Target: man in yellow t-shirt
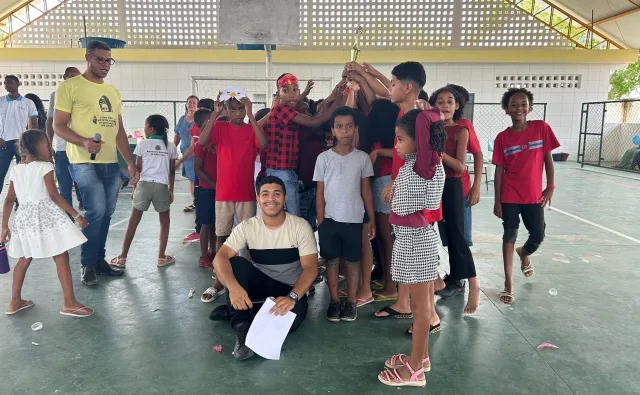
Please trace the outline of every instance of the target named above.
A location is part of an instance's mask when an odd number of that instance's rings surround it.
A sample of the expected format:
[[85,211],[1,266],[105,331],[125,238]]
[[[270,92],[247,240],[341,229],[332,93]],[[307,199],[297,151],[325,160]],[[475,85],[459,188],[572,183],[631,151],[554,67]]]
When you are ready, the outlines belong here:
[[[81,248],[82,284],[95,286],[98,282],[97,275],[122,276],[125,271],[112,267],[105,259],[105,246],[111,218],[115,210],[120,186],[120,171],[117,161],[117,148],[128,165],[128,169],[132,177],[132,183],[137,182],[139,174],[131,155],[127,138],[122,121],[123,109],[120,94],[116,88],[103,82],[115,60],[111,56],[111,50],[104,42],[92,41],[87,45],[85,58],[87,62],[87,69],[83,74],[63,81],[57,88],[53,126],[55,134],[67,142],[67,154],[70,163],[69,171],[81,193],[88,226],[82,230],[88,240]],[[94,138],[99,133],[101,142],[94,142]]]

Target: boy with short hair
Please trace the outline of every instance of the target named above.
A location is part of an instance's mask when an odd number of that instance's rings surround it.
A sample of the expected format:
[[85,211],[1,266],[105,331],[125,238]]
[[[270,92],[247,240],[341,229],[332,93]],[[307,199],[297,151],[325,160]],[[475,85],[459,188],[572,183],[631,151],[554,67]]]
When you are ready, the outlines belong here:
[[[353,321],[357,318],[356,295],[360,279],[360,262],[362,255],[362,237],[365,208],[369,218],[374,218],[373,199],[369,177],[374,175],[372,164],[368,154],[353,147],[353,139],[358,130],[357,116],[354,110],[348,107],[340,107],[331,114],[330,125],[337,142],[333,148],[320,154],[317,159],[313,179],[317,184],[316,207],[320,249],[320,254],[327,262],[327,278],[331,299],[326,318],[332,322]],[[347,267],[347,300],[341,304],[338,290],[340,257],[344,259]],[[375,234],[375,221],[368,221],[369,237],[373,238]]]
[[[221,247],[231,233],[235,214],[239,223],[256,215],[256,200],[254,182],[255,161],[260,149],[267,149],[267,140],[261,128],[258,124],[252,112],[252,104],[248,97],[243,97],[239,100],[233,97],[227,100],[224,107],[221,102],[216,102],[214,113],[200,134],[199,144],[204,147],[215,146],[218,159],[217,181],[215,209],[215,229],[217,237],[217,250]],[[225,107],[229,117],[229,121],[214,121]],[[249,117],[249,125],[244,122],[245,116]]]
[[[426,83],[426,73],[424,67],[419,62],[409,61],[396,65],[392,70],[392,77],[389,84],[389,96],[391,101],[400,107],[399,118],[416,107],[416,103],[420,97],[428,97],[422,89]],[[414,318],[410,306],[409,289],[407,285],[399,284],[396,302],[374,313],[377,318],[385,318],[390,317],[408,319]],[[398,142],[396,137],[394,143],[392,161],[392,181],[382,190],[382,198],[386,203],[391,203],[391,188],[396,177],[405,161],[398,155],[396,147]],[[436,223],[442,219],[441,209],[429,210],[424,209],[422,214],[429,223]],[[434,327],[437,322],[432,322]],[[380,295],[384,296],[395,296],[393,295]]]
[[[508,304],[513,303],[515,299],[513,289],[512,272],[514,249],[521,217],[529,236],[523,246],[515,249],[521,261],[521,270],[525,278],[532,277],[534,269],[530,257],[540,247],[545,235],[544,207],[550,203],[555,189],[552,151],[560,146],[550,126],[543,120],[527,121],[526,117],[532,109],[533,95],[530,91],[520,88],[511,88],[504,94],[501,103],[503,108],[512,119],[513,125],[498,134],[494,143],[493,163],[496,167],[495,172],[495,193],[494,214],[503,220],[504,233],[503,238],[503,255],[505,278],[505,287],[499,296],[502,302]],[[547,187],[542,189],[542,176],[543,168],[546,172]]]
[[[266,161],[267,175],[277,176],[285,182],[288,198],[286,205],[286,211],[296,216],[300,215],[298,190],[299,186],[297,170],[299,153],[299,127],[317,128],[327,122],[331,116],[330,111],[324,114],[313,117],[299,113],[297,109],[298,98],[300,94],[298,78],[289,73],[280,76],[277,81],[278,93],[278,104],[274,105],[265,121],[265,134],[268,140],[267,157]],[[341,104],[337,100],[336,105]]]

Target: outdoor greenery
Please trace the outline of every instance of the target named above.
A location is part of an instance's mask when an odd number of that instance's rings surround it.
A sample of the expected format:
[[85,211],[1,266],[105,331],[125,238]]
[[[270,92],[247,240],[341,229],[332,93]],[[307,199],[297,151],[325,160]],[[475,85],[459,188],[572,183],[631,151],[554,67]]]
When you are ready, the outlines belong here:
[[623,70],[618,70],[613,73],[610,78],[610,83],[609,100],[617,100],[629,98],[633,93],[640,94],[640,56],[638,60]]

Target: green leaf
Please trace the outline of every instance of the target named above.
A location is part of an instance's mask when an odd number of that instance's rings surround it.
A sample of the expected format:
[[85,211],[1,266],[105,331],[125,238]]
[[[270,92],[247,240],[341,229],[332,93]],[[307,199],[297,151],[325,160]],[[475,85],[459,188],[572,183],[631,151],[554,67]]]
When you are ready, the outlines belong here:
[[612,73],[610,77],[610,90],[608,95],[610,100],[617,100],[629,98],[631,94],[637,91],[640,86],[640,56],[637,62],[629,65],[625,70],[617,70]]

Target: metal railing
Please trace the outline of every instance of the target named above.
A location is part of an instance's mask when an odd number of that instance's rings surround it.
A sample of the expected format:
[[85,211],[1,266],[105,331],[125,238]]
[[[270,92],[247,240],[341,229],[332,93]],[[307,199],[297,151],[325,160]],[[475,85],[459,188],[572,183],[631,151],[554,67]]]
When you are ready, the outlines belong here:
[[640,145],[634,142],[634,136],[640,136],[640,100],[627,100],[583,103],[582,108],[578,152],[578,161],[582,166],[587,165],[630,171],[640,171]]

